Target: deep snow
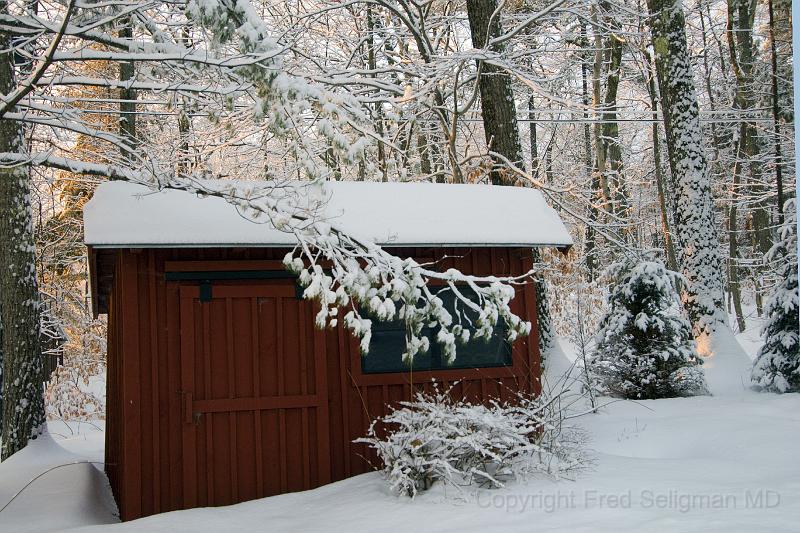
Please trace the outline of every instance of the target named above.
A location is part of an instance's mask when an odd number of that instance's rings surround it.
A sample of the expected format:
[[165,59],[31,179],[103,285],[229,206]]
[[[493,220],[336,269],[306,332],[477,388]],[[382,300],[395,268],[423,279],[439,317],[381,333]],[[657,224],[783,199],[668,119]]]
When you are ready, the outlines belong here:
[[[20,532],[59,531],[87,524],[109,524],[117,522],[115,505],[103,471],[103,423],[48,422],[48,432],[33,441],[25,448],[0,464],[0,508],[7,505],[0,513],[0,532]],[[12,497],[24,488],[22,492],[11,502]],[[32,479],[41,476],[25,488]]]
[[[367,474],[310,491],[267,498],[230,507],[173,512],[113,526],[106,482],[99,472],[86,464],[69,466],[42,476],[0,515],[0,531],[60,531],[83,524],[93,526],[70,530],[87,532],[246,531],[454,531],[678,531],[796,531],[800,518],[800,466],[796,460],[800,431],[800,394],[758,394],[739,383],[730,383],[716,396],[634,402],[614,402],[579,420],[590,435],[594,467],[574,481],[532,480],[503,489],[478,491],[467,501],[454,497],[453,490],[434,489],[413,500],[389,494],[378,473]],[[63,423],[50,423],[51,438],[41,439],[0,466],[0,507],[26,481],[50,465],[74,461],[77,454],[102,461],[102,432],[89,426],[71,432]],[[737,377],[730,367],[717,364],[707,369],[711,382]],[[551,354],[551,367],[568,366],[570,355]]]

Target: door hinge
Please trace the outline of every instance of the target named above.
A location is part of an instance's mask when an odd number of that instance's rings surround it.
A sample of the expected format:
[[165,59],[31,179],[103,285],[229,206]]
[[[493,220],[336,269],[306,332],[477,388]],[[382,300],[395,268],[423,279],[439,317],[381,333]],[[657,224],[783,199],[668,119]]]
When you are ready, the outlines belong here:
[[207,302],[212,300],[212,282],[209,280],[204,280],[200,282],[199,289],[199,298],[200,302]]

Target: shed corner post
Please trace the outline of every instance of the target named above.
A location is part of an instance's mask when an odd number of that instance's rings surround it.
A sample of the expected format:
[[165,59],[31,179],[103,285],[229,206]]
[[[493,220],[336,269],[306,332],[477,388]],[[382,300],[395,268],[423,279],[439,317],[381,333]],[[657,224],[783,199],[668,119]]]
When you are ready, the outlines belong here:
[[141,437],[141,408],[140,343],[138,268],[138,257],[122,249],[120,253],[119,271],[121,292],[119,301],[121,338],[121,351],[119,355],[121,366],[121,379],[120,394],[122,441],[122,468],[120,474],[120,518],[124,521],[142,517],[142,493]]
[[[536,396],[542,393],[542,357],[540,345],[538,315],[535,289],[532,281],[524,284],[523,289],[523,295],[526,314],[531,323],[531,332],[525,341],[528,346],[528,373],[529,385]],[[533,253],[525,253],[521,259],[524,273],[532,270],[534,265],[533,257]]]

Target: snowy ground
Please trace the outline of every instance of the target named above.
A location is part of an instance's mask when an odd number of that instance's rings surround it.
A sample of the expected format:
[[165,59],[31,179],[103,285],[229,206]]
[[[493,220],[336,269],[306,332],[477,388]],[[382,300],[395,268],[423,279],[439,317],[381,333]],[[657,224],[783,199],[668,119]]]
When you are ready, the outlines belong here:
[[[115,516],[116,509],[105,476],[102,472],[104,423],[77,423],[49,422],[48,433],[39,438],[0,465],[0,532],[20,532],[59,531],[88,524],[109,524],[118,522]],[[22,492],[12,501],[13,496],[24,488]]]
[[[737,369],[719,363],[725,353],[716,354],[717,364],[708,369],[710,381],[732,381],[713,397],[614,403],[581,420],[591,437],[595,466],[575,481],[534,480],[499,490],[478,492],[466,503],[436,489],[412,501],[388,494],[379,474],[368,474],[302,493],[289,494],[223,508],[181,511],[115,525],[104,477],[90,464],[74,464],[46,473],[0,513],[0,531],[61,531],[65,530],[90,532],[255,531],[441,531],[633,531],[796,531],[800,518],[800,465],[796,459],[800,437],[800,395],[756,394],[744,388]],[[0,466],[0,507],[21,487],[50,466],[78,461],[81,457],[102,461],[102,426],[50,423],[51,438],[41,439]],[[741,344],[751,351],[747,340],[740,337]]]

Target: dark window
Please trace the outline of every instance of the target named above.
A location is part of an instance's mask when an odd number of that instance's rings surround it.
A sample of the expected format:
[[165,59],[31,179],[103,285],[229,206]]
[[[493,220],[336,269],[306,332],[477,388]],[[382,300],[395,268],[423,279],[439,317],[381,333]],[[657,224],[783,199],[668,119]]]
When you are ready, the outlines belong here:
[[[425,353],[418,353],[414,358],[413,371],[423,371],[451,369],[501,367],[512,365],[511,348],[506,339],[506,324],[501,320],[488,340],[471,338],[466,344],[457,343],[455,361],[451,364],[447,364],[440,346],[435,340],[439,327],[423,329],[422,334],[430,339],[430,349]],[[402,321],[381,322],[370,316],[372,320],[372,334],[369,353],[361,357],[362,372],[366,374],[400,372],[406,372],[413,369],[402,360],[402,354],[405,350],[406,337],[405,326]],[[447,310],[455,316],[456,299],[451,290],[443,289],[438,294]],[[474,334],[474,327],[470,326],[469,319],[474,320],[477,313],[461,304],[458,308],[464,316],[461,323]],[[458,288],[461,292],[471,299],[476,300],[467,289]]]

